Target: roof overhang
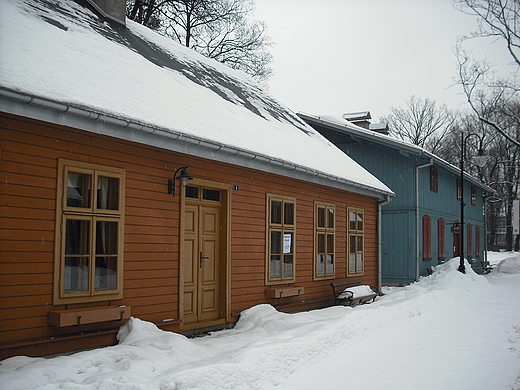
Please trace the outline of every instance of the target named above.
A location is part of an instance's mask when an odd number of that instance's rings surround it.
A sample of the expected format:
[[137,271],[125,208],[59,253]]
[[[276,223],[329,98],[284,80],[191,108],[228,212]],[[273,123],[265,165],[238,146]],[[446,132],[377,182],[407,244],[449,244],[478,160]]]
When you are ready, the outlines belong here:
[[205,139],[195,137],[168,129],[135,122],[83,108],[65,104],[0,88],[0,111],[21,116],[126,140],[185,154],[257,170],[364,195],[384,200],[390,199],[395,193],[371,187],[322,172],[314,170],[285,161]]
[[[361,128],[350,123],[337,123],[321,117],[302,113],[296,114],[306,122],[310,124],[314,124],[329,128],[352,136],[357,139],[363,139],[397,149],[404,155],[418,155],[432,161],[437,165],[460,176],[460,169],[428,151],[418,146],[401,141],[383,134]],[[496,192],[492,188],[484,184],[474,177],[464,171],[464,179],[480,187],[483,191],[491,194]]]

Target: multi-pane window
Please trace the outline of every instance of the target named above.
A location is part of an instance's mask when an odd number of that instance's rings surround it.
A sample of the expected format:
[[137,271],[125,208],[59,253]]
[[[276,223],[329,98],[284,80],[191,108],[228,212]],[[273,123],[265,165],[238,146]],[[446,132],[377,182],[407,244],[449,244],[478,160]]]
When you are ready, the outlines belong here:
[[275,283],[279,282],[284,283],[294,281],[295,275],[295,211],[296,203],[295,198],[270,194],[267,194],[267,277],[267,283]]
[[438,168],[439,167],[432,165],[430,167],[430,190],[434,192],[438,192]]
[[460,178],[457,178],[456,181],[456,194],[457,200],[461,201],[462,199],[462,182]]
[[445,221],[441,218],[439,218],[437,222],[438,238],[438,260],[440,261],[444,261],[446,257],[445,252]]
[[334,276],[335,250],[335,206],[330,204],[315,203],[315,278],[325,278]]
[[476,194],[476,188],[475,186],[471,186],[471,205],[475,206],[476,204],[477,197]]
[[428,215],[424,215],[422,220],[423,224],[423,259],[424,261],[428,261],[432,259],[432,255],[431,252],[432,248],[431,243],[431,219]]
[[65,160],[59,160],[57,219],[55,277],[55,288],[54,299],[56,303],[109,300],[119,298],[122,294],[123,230],[125,170]]
[[349,251],[347,271],[348,275],[362,274],[364,270],[364,213],[362,209],[347,208],[348,216],[349,220],[348,225],[348,251]]

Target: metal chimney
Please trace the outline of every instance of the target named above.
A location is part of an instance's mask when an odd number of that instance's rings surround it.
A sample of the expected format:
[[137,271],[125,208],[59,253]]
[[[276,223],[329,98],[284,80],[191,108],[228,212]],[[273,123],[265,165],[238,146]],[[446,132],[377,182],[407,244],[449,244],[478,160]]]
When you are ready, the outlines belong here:
[[87,0],[103,17],[108,18],[117,22],[121,24],[125,25],[125,17],[126,7],[125,0]]

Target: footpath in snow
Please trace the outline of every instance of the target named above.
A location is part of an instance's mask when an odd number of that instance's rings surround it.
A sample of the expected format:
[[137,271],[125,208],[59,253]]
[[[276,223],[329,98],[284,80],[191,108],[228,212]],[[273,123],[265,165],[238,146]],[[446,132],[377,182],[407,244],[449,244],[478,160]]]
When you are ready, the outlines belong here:
[[275,389],[292,390],[339,389],[404,390],[408,389],[437,390],[520,390],[520,253],[501,253],[489,258],[498,265],[490,275],[476,275],[467,265],[467,274],[457,272],[458,258],[436,268],[433,274],[407,287],[386,289],[386,295],[377,299],[374,303],[353,308],[340,306],[293,314],[280,313],[269,305],[259,305],[243,312],[234,329],[217,332],[205,337],[190,339],[178,334],[161,331],[153,324],[133,318],[119,330],[118,345],[49,359],[43,358],[14,357],[0,362],[0,389],[144,389],[148,390],[213,389]]

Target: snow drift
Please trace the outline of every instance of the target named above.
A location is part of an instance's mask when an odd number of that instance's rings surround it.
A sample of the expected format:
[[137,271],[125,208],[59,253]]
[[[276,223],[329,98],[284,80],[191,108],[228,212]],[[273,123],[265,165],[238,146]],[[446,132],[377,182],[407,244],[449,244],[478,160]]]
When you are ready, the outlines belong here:
[[179,334],[162,331],[153,324],[133,318],[119,330],[118,345],[49,359],[41,358],[13,357],[0,363],[0,381],[3,389],[139,389],[156,390],[191,389],[272,389],[363,388],[387,390],[397,389],[458,390],[520,389],[520,255],[509,255],[503,263],[507,273],[497,271],[488,276],[476,275],[466,263],[467,271],[464,275],[457,271],[459,259],[455,259],[435,268],[432,275],[404,288],[386,288],[386,294],[373,303],[352,308],[340,306],[306,312],[289,314],[279,312],[270,305],[259,305],[244,311],[234,329],[216,332],[208,336],[191,339]]

